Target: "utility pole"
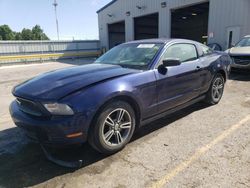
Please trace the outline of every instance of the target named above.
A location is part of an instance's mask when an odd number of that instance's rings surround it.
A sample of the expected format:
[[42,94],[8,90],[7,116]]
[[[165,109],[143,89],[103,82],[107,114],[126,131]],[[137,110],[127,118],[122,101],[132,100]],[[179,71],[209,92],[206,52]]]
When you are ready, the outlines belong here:
[[57,35],[58,41],[59,39],[59,28],[57,14],[57,8],[58,4],[56,0],[54,0],[53,6],[54,6],[55,15],[56,21]]

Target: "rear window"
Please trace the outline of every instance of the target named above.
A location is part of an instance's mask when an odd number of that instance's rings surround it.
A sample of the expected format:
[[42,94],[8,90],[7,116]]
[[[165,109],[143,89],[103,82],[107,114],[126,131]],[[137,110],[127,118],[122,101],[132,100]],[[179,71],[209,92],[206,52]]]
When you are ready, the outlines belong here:
[[203,45],[201,45],[201,49],[202,49],[203,56],[211,54],[213,51],[212,49],[207,46]]

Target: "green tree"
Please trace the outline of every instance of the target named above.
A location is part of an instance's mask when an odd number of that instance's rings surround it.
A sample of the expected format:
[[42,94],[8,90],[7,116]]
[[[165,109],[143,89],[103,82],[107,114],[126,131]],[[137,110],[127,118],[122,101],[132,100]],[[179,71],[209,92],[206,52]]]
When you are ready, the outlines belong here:
[[1,36],[0,40],[14,40],[14,33],[10,28],[8,25],[1,25],[0,28],[0,36]]
[[15,37],[15,40],[22,40],[22,34],[20,32],[16,32],[14,33]]
[[34,26],[32,29],[33,30],[24,28],[21,32],[16,32],[12,31],[8,25],[1,25],[0,28],[0,40],[49,40],[49,39],[45,33],[43,31],[39,25]]
[[33,35],[31,30],[29,29],[24,28],[21,33],[21,36],[22,40],[33,40]]
[[36,40],[49,40],[49,39],[43,31],[39,25],[37,25],[32,28],[32,32],[33,38],[31,39]]

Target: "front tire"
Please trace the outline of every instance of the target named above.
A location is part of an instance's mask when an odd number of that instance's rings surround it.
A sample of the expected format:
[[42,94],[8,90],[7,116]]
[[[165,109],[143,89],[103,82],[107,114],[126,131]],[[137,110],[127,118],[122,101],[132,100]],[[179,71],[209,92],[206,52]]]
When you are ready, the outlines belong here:
[[208,92],[207,92],[205,101],[209,104],[214,105],[219,103],[223,95],[224,90],[225,80],[223,76],[221,76],[223,75],[219,73],[217,74],[216,75],[212,81],[211,85]]
[[124,148],[131,139],[135,129],[135,113],[132,107],[128,103],[121,101],[114,101],[114,102],[107,104],[98,115],[96,120],[89,134],[89,142],[92,147],[101,153],[110,154],[117,152]]

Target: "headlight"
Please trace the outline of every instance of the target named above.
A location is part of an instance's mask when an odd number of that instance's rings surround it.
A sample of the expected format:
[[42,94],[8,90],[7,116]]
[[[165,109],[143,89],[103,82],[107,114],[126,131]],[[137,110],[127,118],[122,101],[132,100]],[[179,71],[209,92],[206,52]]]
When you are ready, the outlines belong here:
[[51,114],[56,115],[73,115],[74,113],[72,109],[67,105],[66,104],[52,103],[46,103],[48,104],[44,104],[44,106]]

